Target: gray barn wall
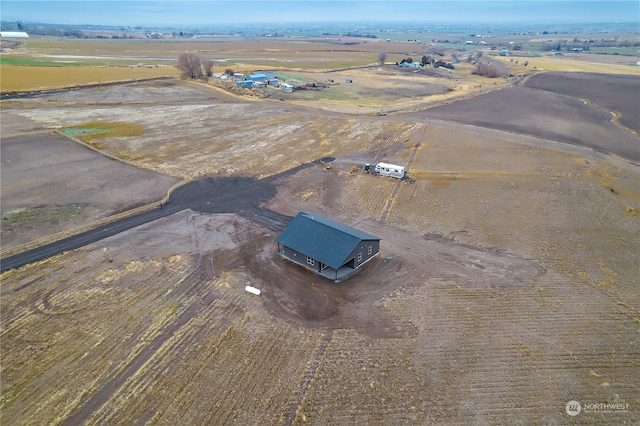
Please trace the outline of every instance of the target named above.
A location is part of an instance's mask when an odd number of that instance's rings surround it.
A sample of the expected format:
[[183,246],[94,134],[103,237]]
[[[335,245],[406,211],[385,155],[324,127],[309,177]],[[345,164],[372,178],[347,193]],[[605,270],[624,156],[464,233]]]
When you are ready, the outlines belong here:
[[[354,259],[355,268],[357,268],[368,260],[376,255],[379,251],[380,245],[378,240],[366,240],[361,242],[355,250],[351,252],[348,258],[349,260]],[[359,252],[362,252],[362,260],[358,263],[357,258]],[[371,255],[368,255],[368,247],[372,246],[372,251]]]
[[314,265],[307,264],[307,256],[304,254],[296,251],[290,248],[283,245],[281,250],[281,254],[282,254],[287,258],[295,262],[308,268],[319,272],[320,268],[318,261],[314,259]]

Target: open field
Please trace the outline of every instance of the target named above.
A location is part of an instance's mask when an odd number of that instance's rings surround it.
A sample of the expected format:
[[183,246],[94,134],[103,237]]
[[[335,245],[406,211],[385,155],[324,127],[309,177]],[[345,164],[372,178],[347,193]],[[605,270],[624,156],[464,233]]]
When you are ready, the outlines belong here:
[[[415,117],[426,117],[457,121],[487,127],[497,128],[519,133],[537,135],[544,138],[587,146],[596,149],[614,153],[636,161],[640,161],[640,146],[637,134],[632,129],[639,128],[638,116],[635,112],[640,105],[636,95],[640,87],[640,81],[636,78],[621,79],[618,85],[620,89],[612,89],[611,92],[619,90],[617,100],[609,100],[607,86],[598,87],[598,81],[609,81],[606,75],[591,75],[591,79],[595,84],[584,90],[581,96],[594,102],[589,103],[581,98],[579,89],[564,88],[580,79],[561,74],[558,78],[559,82],[547,83],[554,78],[545,79],[543,74],[532,77],[532,88],[542,90],[531,90],[528,83],[523,87],[512,87],[494,91],[469,99],[430,109],[424,112],[410,113]],[[620,123],[626,123],[628,128],[620,127],[617,122],[612,120],[615,116],[620,117]]]
[[[369,65],[377,63],[377,54],[383,51],[387,53],[389,62],[400,61],[408,55],[421,55],[422,45],[414,42],[392,42],[343,38],[277,40],[260,39],[261,41],[224,37],[216,39],[189,39],[177,41],[163,40],[60,40],[56,38],[31,39],[20,47],[2,54],[2,78],[0,88],[1,93],[19,90],[32,90],[47,87],[55,87],[93,82],[175,75],[179,74],[175,68],[179,56],[184,53],[191,53],[214,60],[216,72],[224,72],[228,67],[241,73],[257,69],[281,69],[322,71]],[[36,66],[38,60],[49,66],[14,67],[10,64],[24,60]],[[100,66],[85,66],[93,63]],[[56,63],[60,67],[50,67]],[[21,76],[20,71],[28,74]],[[79,64],[86,65],[78,69]]]
[[534,76],[526,81],[525,86],[529,88],[545,90],[552,92],[585,99],[601,108],[605,108],[613,112],[617,121],[633,131],[640,134],[640,120],[637,114],[640,109],[640,99],[636,94],[640,93],[640,78],[629,75],[610,76],[601,74],[581,73],[547,74],[543,73]]
[[[277,257],[274,231],[238,214],[185,210],[58,256],[3,273],[0,301],[0,357],[2,365],[0,423],[5,424],[457,424],[634,424],[640,422],[640,343],[636,337],[640,320],[640,170],[634,156],[639,142],[633,117],[622,128],[612,121],[611,109],[625,119],[635,111],[628,95],[638,78],[591,76],[607,92],[594,89],[574,75],[543,73],[516,87],[473,79],[466,68],[451,77],[401,74],[377,68],[326,73],[342,83],[317,92],[251,101],[203,84],[169,81],[91,88],[2,102],[2,212],[46,208],[48,216],[7,216],[30,221],[31,229],[16,221],[14,233],[50,234],[50,216],[71,227],[140,202],[140,193],[155,201],[177,180],[206,177],[265,178],[324,157],[336,157],[329,167],[316,164],[273,181],[274,191],[263,191],[264,207],[285,216],[311,210],[381,237],[381,253],[352,279],[337,285]],[[52,129],[98,121],[128,123],[146,129],[141,136],[101,138],[103,152],[131,163],[116,162],[52,133]],[[362,165],[379,161],[406,165],[411,179],[402,181],[365,174]],[[585,404],[622,404],[623,410],[583,412],[575,418],[566,415],[565,404],[573,399]],[[385,117],[374,116],[381,104],[398,107]],[[260,288],[259,298],[244,292],[245,284]],[[615,157],[590,147],[619,153]],[[221,203],[223,197],[198,203]]]
[[111,67],[64,67],[10,66],[4,65],[2,69],[2,78],[1,89],[3,93],[66,87],[77,85],[112,82],[126,80],[135,80],[160,77],[173,77],[179,74],[175,67],[159,67],[155,68],[139,67],[123,67],[119,68]]
[[640,59],[640,56],[624,57],[567,53],[566,57],[551,57],[547,56],[541,57],[503,57],[495,56],[495,59],[502,61],[500,62],[511,64],[518,60],[521,66],[524,62],[528,62],[527,67],[519,67],[516,71],[521,72],[536,70],[570,72],[583,72],[596,73],[619,74],[640,75],[640,67],[634,64]]
[[1,171],[2,193],[2,228],[1,235],[3,248],[25,243],[37,238],[86,224],[111,215],[161,199],[178,179],[111,160],[94,151],[80,147],[75,143],[44,128],[40,124],[5,111],[2,114],[2,165]]

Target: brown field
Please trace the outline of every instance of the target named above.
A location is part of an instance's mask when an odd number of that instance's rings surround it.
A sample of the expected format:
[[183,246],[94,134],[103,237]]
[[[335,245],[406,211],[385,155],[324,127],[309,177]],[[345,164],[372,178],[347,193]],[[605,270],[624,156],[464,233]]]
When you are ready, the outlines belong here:
[[534,76],[526,81],[525,86],[529,88],[545,90],[552,92],[585,99],[601,108],[605,108],[617,115],[617,121],[635,132],[640,134],[640,119],[637,114],[640,109],[640,97],[636,95],[640,92],[640,78],[630,75],[618,75],[614,76],[601,74],[581,73],[564,73],[560,75],[556,73],[552,74],[543,73]]
[[11,113],[3,112],[3,122],[23,124],[22,130],[13,127],[14,137],[5,132],[3,123],[1,180],[2,184],[2,244],[3,248],[25,243],[37,238],[89,223],[102,218],[161,199],[170,186],[179,181],[175,178],[110,160],[95,151],[79,148],[74,142],[43,129],[35,133],[19,134],[35,123],[14,117]]
[[79,68],[65,67],[56,67],[18,66],[2,65],[2,79],[0,85],[0,89],[2,93],[61,88],[78,85],[104,83],[127,80],[136,80],[161,77],[176,77],[179,73],[175,67],[168,66],[148,68],[144,67],[83,67]]
[[[560,94],[552,73],[542,88],[508,87],[471,97],[494,84],[468,78],[390,75],[385,83],[382,69],[353,70],[354,86],[336,85],[312,96],[245,100],[207,85],[173,81],[96,88],[2,102],[2,216],[31,205],[30,197],[37,194],[53,219],[73,227],[137,202],[141,193],[158,200],[177,179],[236,175],[262,178],[326,156],[336,157],[330,168],[318,165],[276,180],[277,194],[264,207],[289,216],[301,210],[315,211],[381,237],[381,255],[348,281],[336,285],[277,258],[274,232],[236,214],[210,214],[185,210],[87,246],[2,274],[0,353],[2,368],[0,424],[632,424],[640,422],[639,354],[640,266],[640,171],[636,163],[588,148],[606,133],[610,150],[623,155],[638,136],[611,122],[611,113],[574,100],[579,93]],[[142,136],[105,138],[103,151],[140,168],[114,161],[54,135],[50,129],[90,122],[129,122],[147,129]],[[406,164],[411,182],[364,174],[361,165],[379,161]],[[564,405],[573,399],[586,404],[622,404],[626,410],[584,412],[575,418],[567,416]],[[437,87],[466,88],[468,98],[439,108],[423,109],[442,102]],[[601,106],[627,113],[624,92],[611,90],[623,97]],[[372,114],[387,99],[398,111],[382,118]],[[394,99],[392,87],[412,93],[412,82],[418,95],[409,100]],[[30,232],[47,235],[50,224],[39,218]],[[374,102],[357,101],[378,89],[386,92]],[[246,284],[263,290],[259,298],[243,292]],[[82,202],[84,217],[70,214]],[[596,105],[601,96],[583,95]]]
[[[619,97],[621,101],[605,101],[603,106],[589,104],[580,98],[558,94],[551,88],[558,83],[549,86],[549,90],[533,90],[521,87],[512,87],[487,93],[469,100],[459,101],[443,106],[433,108],[425,112],[412,113],[416,118],[425,117],[457,121],[487,127],[497,128],[513,132],[536,135],[547,139],[578,144],[614,153],[636,161],[640,161],[640,147],[637,134],[626,128],[622,128],[612,120],[615,115],[622,116],[625,123],[629,123],[628,127],[635,128],[639,126],[637,114],[632,113],[635,95],[638,91],[638,79],[628,79],[626,84],[619,83],[626,91],[620,90]],[[604,107],[609,105],[613,107],[620,107],[629,114],[624,117],[620,110],[608,110]],[[597,102],[598,96],[606,97],[602,88],[598,94],[591,95]],[[589,99],[591,94],[585,89],[585,98]],[[594,77],[594,81],[598,83],[598,78]]]
[[[320,42],[316,39],[294,39],[286,41],[272,40],[258,43],[254,40],[221,37],[216,39],[174,41],[130,40],[63,40],[48,38],[30,40],[19,48],[9,52],[3,52],[3,57],[36,60],[58,63],[61,67],[41,66],[17,67],[3,64],[1,68],[0,93],[70,86],[82,84],[164,76],[175,76],[179,74],[175,67],[179,56],[184,53],[191,53],[214,60],[214,71],[221,72],[228,68],[241,72],[249,72],[256,69],[276,69],[322,71],[369,65],[377,63],[377,55],[381,50],[388,53],[388,62],[394,63],[412,54],[417,56],[424,46],[414,42],[398,42],[388,43],[381,40],[364,41],[346,38],[324,40]],[[74,64],[102,64],[98,66],[71,67],[63,65]],[[358,44],[346,44],[351,41]]]
[[[552,57],[548,56],[540,57],[494,57],[508,65],[516,65],[516,60],[520,64],[515,68],[516,72],[521,73],[536,71],[577,72],[640,75],[640,69],[635,64],[640,58],[639,56],[631,57],[624,57],[609,55],[599,55],[577,54],[570,53],[563,57]],[[522,66],[524,62],[528,62],[527,67]]]

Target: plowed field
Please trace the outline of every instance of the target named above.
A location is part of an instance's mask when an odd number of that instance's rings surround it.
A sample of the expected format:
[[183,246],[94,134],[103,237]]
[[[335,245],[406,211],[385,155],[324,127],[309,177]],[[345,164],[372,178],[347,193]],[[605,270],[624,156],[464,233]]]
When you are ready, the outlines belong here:
[[[112,87],[17,101],[3,105],[3,134],[6,110],[23,121],[16,131],[24,137],[30,122],[39,129],[92,121],[126,121],[144,125],[147,131],[142,137],[104,139],[105,151],[171,180],[207,176],[249,176],[261,179],[329,155],[336,161],[312,166],[274,180],[277,192],[263,207],[290,217],[301,210],[316,212],[381,237],[381,254],[350,279],[337,285],[277,257],[276,232],[238,215],[185,210],[84,247],[2,274],[0,349],[2,368],[0,424],[497,424],[631,424],[640,422],[639,346],[640,274],[640,171],[635,163],[581,146],[577,140],[563,139],[581,124],[590,129],[614,130],[611,146],[622,146],[638,137],[602,118],[581,123],[580,108],[567,112],[568,128],[551,134],[537,132],[532,116],[515,132],[504,132],[500,116],[478,128],[418,112],[381,117],[346,115],[278,101],[247,101],[196,86],[149,84],[133,87]],[[400,181],[364,173],[362,165],[379,161],[406,165],[412,180]],[[467,103],[495,101],[490,110],[523,110],[510,96],[490,94],[451,105],[459,115]],[[3,171],[2,203],[21,203],[22,192],[4,190],[13,179]],[[93,172],[76,162],[66,166],[86,182]],[[564,407],[571,400],[581,401],[583,412],[572,418]],[[616,409],[586,409],[592,404],[618,404]],[[246,284],[261,289],[260,297],[244,292]],[[110,195],[100,202],[112,206],[122,202]],[[25,144],[25,158],[38,151]],[[98,205],[87,191],[87,206]],[[132,185],[147,177],[129,177]],[[51,194],[65,193],[62,183]]]

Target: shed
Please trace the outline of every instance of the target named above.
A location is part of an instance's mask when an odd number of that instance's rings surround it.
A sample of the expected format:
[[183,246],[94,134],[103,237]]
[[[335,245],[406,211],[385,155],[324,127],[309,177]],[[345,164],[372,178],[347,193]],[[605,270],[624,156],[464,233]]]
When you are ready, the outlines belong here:
[[249,75],[249,77],[247,78],[255,82],[260,81],[266,81],[267,79],[267,75],[263,73],[258,73],[254,74]]
[[0,38],[29,38],[28,33],[21,31],[0,31]]
[[380,247],[380,238],[311,212],[300,212],[291,221],[287,227],[276,240],[279,254],[283,257],[307,268],[326,278],[338,281],[345,279],[360,270],[361,266],[377,255]]

